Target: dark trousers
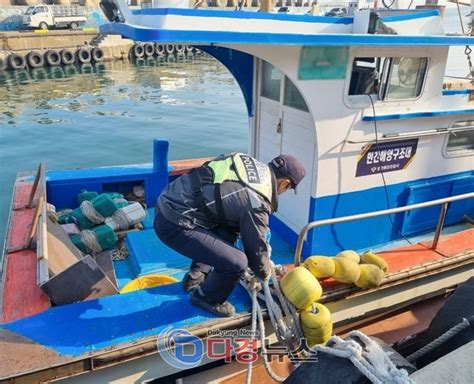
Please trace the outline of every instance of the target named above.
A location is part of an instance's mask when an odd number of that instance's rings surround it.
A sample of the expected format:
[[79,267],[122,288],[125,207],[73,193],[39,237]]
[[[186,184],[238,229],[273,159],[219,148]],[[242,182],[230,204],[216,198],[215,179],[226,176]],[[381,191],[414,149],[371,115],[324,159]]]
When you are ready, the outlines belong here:
[[194,229],[187,229],[168,221],[156,208],[154,224],[155,231],[162,242],[171,248],[192,260],[191,274],[200,272],[209,273],[208,277],[201,286],[202,291],[208,299],[217,303],[222,303],[227,299],[247,268],[248,262],[245,253],[234,247],[235,235],[230,234],[221,228],[216,230],[208,230],[198,227]]

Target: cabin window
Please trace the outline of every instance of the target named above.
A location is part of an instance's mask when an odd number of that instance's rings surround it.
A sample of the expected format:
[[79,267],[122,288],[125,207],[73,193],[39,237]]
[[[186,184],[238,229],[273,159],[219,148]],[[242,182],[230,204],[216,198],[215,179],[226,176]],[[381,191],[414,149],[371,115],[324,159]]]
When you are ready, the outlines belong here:
[[403,58],[377,57],[356,57],[353,63],[351,79],[349,87],[349,96],[362,95],[372,95],[381,100],[395,100],[416,98],[420,96],[423,86],[429,60],[425,57],[421,58],[401,57]]
[[463,121],[457,122],[453,124],[452,128],[456,129],[456,131],[449,134],[446,150],[447,154],[468,153],[472,153],[474,150],[474,120],[469,120],[467,121]]
[[261,73],[261,96],[276,101],[280,101],[280,88],[282,77],[282,72],[269,63],[262,60]]
[[284,103],[284,105],[290,107],[307,112],[309,111],[306,103],[303,97],[300,92],[291,80],[285,76]]

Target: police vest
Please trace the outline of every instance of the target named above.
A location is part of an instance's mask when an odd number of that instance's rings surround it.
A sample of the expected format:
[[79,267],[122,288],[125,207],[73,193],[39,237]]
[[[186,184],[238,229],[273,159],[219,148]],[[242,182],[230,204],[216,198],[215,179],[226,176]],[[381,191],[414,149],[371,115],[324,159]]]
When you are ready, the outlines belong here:
[[247,187],[253,190],[265,198],[271,205],[272,199],[272,178],[270,169],[267,165],[243,153],[236,153],[229,156],[210,161],[205,165],[211,169],[213,173],[213,184],[221,184],[226,181],[235,181],[243,183]]

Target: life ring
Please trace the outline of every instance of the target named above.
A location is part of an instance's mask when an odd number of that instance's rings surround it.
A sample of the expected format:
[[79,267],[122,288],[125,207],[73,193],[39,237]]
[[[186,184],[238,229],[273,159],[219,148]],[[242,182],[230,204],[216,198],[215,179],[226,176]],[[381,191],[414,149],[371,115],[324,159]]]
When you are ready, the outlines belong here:
[[154,52],[155,52],[155,48],[153,44],[151,43],[145,43],[143,47],[144,47],[144,53],[146,57],[150,57],[153,56]]
[[16,53],[11,53],[8,57],[8,63],[11,69],[17,70],[22,69],[26,67],[26,61],[24,57],[23,56]]
[[95,62],[102,62],[104,59],[104,52],[101,48],[97,47],[94,47],[92,50],[91,54],[92,56],[92,60]]
[[61,57],[57,51],[53,50],[47,50],[44,55],[44,59],[47,65],[52,66],[57,66],[61,64]]
[[27,59],[28,66],[31,68],[36,68],[44,66],[44,59],[42,55],[38,52],[36,51],[32,51],[27,54],[26,60]]
[[70,65],[74,64],[75,60],[75,56],[73,52],[72,51],[67,49],[64,49],[60,51],[60,53],[61,61],[63,65]]
[[155,44],[155,53],[160,56],[165,54],[165,49],[164,45],[160,44]]
[[76,56],[79,63],[83,64],[86,63],[90,63],[91,59],[91,51],[86,48],[79,48],[76,52]]
[[141,58],[143,57],[145,53],[143,44],[137,43],[139,44],[135,44],[132,48],[132,52],[134,57],[137,58]]
[[194,47],[189,45],[186,45],[185,47],[185,51],[188,53],[192,53],[194,51]]
[[181,54],[185,52],[185,46],[181,44],[177,44],[176,46],[175,44],[175,51],[177,54]]
[[165,47],[165,51],[167,54],[171,54],[174,53],[175,47],[173,44],[166,44]]

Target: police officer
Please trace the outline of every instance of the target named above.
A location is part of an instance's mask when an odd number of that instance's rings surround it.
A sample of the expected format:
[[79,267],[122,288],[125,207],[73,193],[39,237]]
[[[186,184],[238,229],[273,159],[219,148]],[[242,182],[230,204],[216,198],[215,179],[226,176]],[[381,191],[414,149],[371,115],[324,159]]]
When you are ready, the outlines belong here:
[[[234,316],[235,308],[226,300],[248,266],[258,278],[267,279],[270,273],[269,258],[270,247],[267,241],[267,236],[269,229],[269,216],[277,211],[278,195],[296,187],[306,175],[304,167],[295,157],[288,155],[281,155],[275,158],[267,165],[243,153],[235,153],[214,159],[171,182],[159,197],[155,212],[154,228],[159,238],[168,246],[193,260],[190,269],[183,279],[183,288],[187,291],[192,291],[190,302],[219,316]],[[239,233],[243,244],[244,252],[233,246]]]

